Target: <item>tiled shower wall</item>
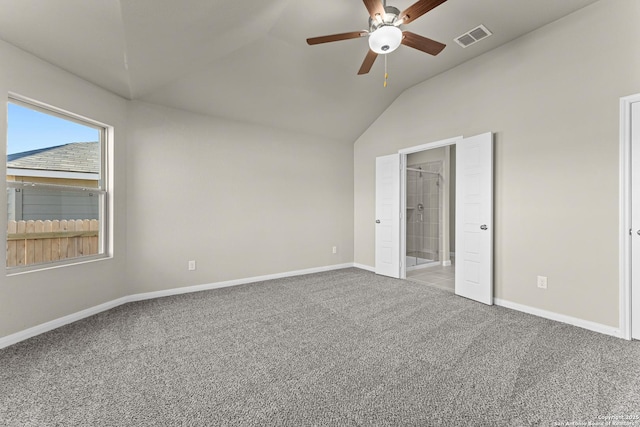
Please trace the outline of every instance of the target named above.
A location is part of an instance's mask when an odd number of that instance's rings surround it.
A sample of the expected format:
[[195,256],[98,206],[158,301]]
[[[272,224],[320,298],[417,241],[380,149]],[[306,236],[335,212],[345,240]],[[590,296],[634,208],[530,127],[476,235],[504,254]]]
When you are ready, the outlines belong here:
[[[407,255],[412,255],[436,261],[440,260],[441,211],[440,179],[443,167],[443,161],[435,161],[408,166],[412,168],[423,168],[422,178],[419,172],[407,171],[407,204],[406,208],[407,228]],[[417,208],[420,203],[424,206],[422,212]]]

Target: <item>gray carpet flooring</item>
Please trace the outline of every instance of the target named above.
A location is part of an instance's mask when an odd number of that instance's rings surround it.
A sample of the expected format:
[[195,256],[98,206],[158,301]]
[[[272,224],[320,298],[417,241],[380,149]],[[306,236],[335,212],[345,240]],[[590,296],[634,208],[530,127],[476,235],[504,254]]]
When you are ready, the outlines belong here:
[[502,308],[485,306],[416,282],[391,279],[353,268],[127,304],[0,350],[0,426],[71,426],[356,425],[491,426],[588,425],[615,420],[640,427],[640,343],[626,341]]

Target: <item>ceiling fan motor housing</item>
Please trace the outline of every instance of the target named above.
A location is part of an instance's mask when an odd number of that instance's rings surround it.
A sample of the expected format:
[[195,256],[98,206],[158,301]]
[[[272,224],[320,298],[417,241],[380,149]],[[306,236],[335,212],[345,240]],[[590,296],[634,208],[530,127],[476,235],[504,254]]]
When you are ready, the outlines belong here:
[[385,6],[385,15],[380,17],[380,20],[369,18],[369,31],[373,32],[377,29],[383,26],[390,25],[396,25],[396,22],[399,18],[401,11],[395,7],[391,6]]

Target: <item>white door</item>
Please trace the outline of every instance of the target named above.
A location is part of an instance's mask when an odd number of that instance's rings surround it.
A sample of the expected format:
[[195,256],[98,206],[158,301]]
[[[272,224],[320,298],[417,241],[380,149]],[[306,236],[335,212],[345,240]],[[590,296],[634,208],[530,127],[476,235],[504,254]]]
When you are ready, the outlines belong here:
[[640,339],[640,102],[631,103],[631,189],[632,193],[631,212],[632,233],[631,254],[631,297],[632,301],[631,316],[631,331],[633,339]]
[[464,139],[456,145],[456,227],[455,294],[487,304],[493,304],[493,278],[492,274],[493,258],[493,172],[492,168],[493,152],[492,133],[487,133]]
[[376,208],[375,241],[375,273],[400,279],[400,168],[400,153],[376,158],[376,196],[375,200]]

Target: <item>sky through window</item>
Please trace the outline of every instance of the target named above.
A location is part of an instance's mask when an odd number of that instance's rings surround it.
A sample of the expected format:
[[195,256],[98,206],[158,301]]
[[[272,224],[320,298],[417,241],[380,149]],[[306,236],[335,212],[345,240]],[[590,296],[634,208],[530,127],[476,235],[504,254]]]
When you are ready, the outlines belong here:
[[93,128],[27,108],[13,103],[8,103],[8,123],[7,146],[7,155],[21,152],[62,145],[74,142],[93,142],[99,140],[99,131]]

